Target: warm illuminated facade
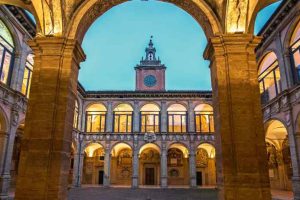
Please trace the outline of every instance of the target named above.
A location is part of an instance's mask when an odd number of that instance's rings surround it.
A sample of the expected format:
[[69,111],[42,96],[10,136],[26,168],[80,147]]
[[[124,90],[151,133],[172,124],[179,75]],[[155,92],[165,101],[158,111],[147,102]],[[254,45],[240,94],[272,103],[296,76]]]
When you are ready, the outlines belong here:
[[146,56],[136,68],[136,91],[86,91],[80,86],[76,104],[75,121],[79,123],[73,125],[77,127],[73,133],[73,143],[74,161],[72,161],[73,171],[73,185],[78,186],[84,184],[105,185],[103,186],[123,185],[134,187],[145,185],[151,185],[163,187],[169,187],[173,185],[186,187],[207,186],[215,186],[216,182],[215,150],[214,145],[214,124],[211,91],[166,91],[164,86],[166,68],[156,57],[152,40],[150,40],[149,45],[146,49]]
[[[235,200],[270,199],[269,181],[272,189],[293,190],[296,200],[300,199],[300,139],[299,134],[300,92],[299,88],[300,42],[299,0],[284,1],[260,33],[263,38],[262,42],[251,33],[256,12],[271,2],[267,0],[246,6],[244,1],[240,1],[238,10],[235,1],[224,1],[226,5],[215,3],[216,10],[201,1],[170,1],[187,11],[204,27],[205,33],[210,41],[204,56],[211,61],[213,91],[166,91],[164,77],[167,69],[155,55],[152,42],[150,42],[146,56],[135,69],[137,78],[136,91],[85,91],[81,85],[77,86],[78,65],[84,58],[80,43],[89,25],[107,9],[121,2],[115,1],[103,5],[101,1],[86,1],[70,6],[58,6],[57,0],[53,0],[56,4],[40,13],[40,9],[35,10],[39,25],[37,29],[38,37],[32,41],[30,50],[27,41],[34,38],[36,28],[22,9],[11,6],[0,7],[0,185],[0,199],[6,199],[9,193],[9,189],[15,187],[18,179],[16,195],[25,199],[31,199],[33,193],[41,198],[58,193],[62,199],[66,196],[66,184],[56,185],[49,189],[41,186],[44,180],[55,183],[64,179],[65,175],[69,172],[69,184],[76,187],[87,184],[91,185],[140,187],[146,185],[164,187],[181,186],[185,187],[212,186],[219,187],[220,195],[235,196]],[[32,9],[40,8],[38,1],[21,1],[20,6]],[[260,90],[265,133],[261,125],[261,107],[259,103],[258,85]],[[64,20],[75,20],[62,22],[59,17],[61,8],[71,9],[65,12]],[[62,168],[54,172],[59,176],[48,176],[51,171],[51,164]],[[25,127],[25,115],[29,96],[31,102]],[[73,71],[64,76],[53,76],[62,73],[58,67],[65,67],[65,72]],[[41,161],[49,166],[31,165],[37,158]],[[39,69],[35,79],[31,80],[33,68]],[[57,53],[62,47],[68,46],[62,56]],[[38,181],[33,184],[26,184],[32,176]],[[68,16],[75,8],[79,10],[72,17]],[[32,61],[33,55],[38,55],[36,64]],[[49,68],[55,71],[51,76],[47,74]],[[32,146],[21,146],[21,140]],[[55,103],[49,97],[58,97]],[[36,176],[37,169],[42,176]],[[49,54],[44,56],[43,49]],[[67,88],[58,86],[67,84]],[[60,150],[53,151],[54,146]],[[39,145],[43,142],[50,145]]]

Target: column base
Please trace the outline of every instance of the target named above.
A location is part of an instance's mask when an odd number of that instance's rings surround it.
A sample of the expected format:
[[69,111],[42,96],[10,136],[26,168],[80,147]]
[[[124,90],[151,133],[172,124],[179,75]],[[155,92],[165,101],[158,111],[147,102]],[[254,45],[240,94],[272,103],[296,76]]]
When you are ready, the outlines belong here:
[[138,177],[133,177],[132,180],[132,188],[135,189],[139,188],[138,181]]
[[5,200],[9,198],[9,193],[11,178],[9,174],[4,174],[6,175],[2,175],[0,178],[0,200]]
[[161,188],[168,188],[167,179],[168,178],[161,178]]
[[294,196],[294,200],[300,200],[300,177],[298,176],[293,176],[292,179],[292,184]]
[[192,188],[196,188],[197,187],[196,178],[197,177],[191,177],[190,180],[190,187]]

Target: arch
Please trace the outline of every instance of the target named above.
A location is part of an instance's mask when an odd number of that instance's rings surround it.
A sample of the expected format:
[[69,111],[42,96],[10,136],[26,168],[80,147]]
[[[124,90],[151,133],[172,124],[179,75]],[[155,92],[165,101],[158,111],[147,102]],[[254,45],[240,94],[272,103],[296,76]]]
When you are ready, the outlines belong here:
[[120,142],[115,144],[114,144],[111,149],[111,151],[110,151],[112,156],[114,157],[118,156],[120,151],[124,149],[128,149],[132,150],[132,146],[129,144],[125,142]]
[[[128,0],[105,1],[93,0],[89,0],[91,1],[86,1],[81,4],[72,17],[71,22],[68,28],[67,35],[68,39],[78,39],[79,43],[81,43],[86,32],[93,22],[99,17],[111,8],[127,1]],[[218,19],[211,7],[203,0],[198,1],[188,0],[184,1],[178,0],[163,0],[161,1],[171,3],[181,8],[191,15],[201,26],[205,32],[207,39],[214,35],[218,33],[223,33],[221,24]]]
[[179,142],[173,142],[175,143],[171,143],[168,147],[168,151],[169,150],[173,148],[179,149],[183,154],[185,158],[188,158],[189,156],[189,150],[187,146],[186,145],[186,144]]
[[263,55],[259,63],[258,68],[258,73],[259,75],[263,72],[269,67],[270,67],[270,65],[276,61],[277,61],[277,56],[275,52],[273,51],[269,51]]
[[194,111],[203,112],[213,112],[213,108],[210,104],[204,103],[200,103],[202,104],[198,104],[194,109]]
[[293,45],[296,41],[300,39],[300,22],[299,20],[296,27],[293,31],[293,32],[292,36],[291,34],[290,45]]
[[172,112],[177,111],[187,111],[187,110],[186,106],[185,106],[180,103],[174,103],[170,105],[169,105],[167,109],[167,111],[174,111]]
[[148,143],[143,145],[142,145],[139,150],[139,154],[140,154],[145,150],[151,148],[157,151],[161,154],[161,150],[159,146],[157,144],[153,143]]
[[160,107],[155,103],[145,103],[147,104],[142,105],[140,109],[140,111],[160,111]]
[[113,110],[114,111],[121,111],[119,112],[126,111],[133,111],[132,105],[128,103],[121,103],[117,104]]
[[266,0],[262,1],[257,1],[257,4],[252,8],[253,10],[251,18],[249,22],[248,31],[248,33],[254,33],[255,23],[258,13],[265,8],[270,5],[279,1],[280,0]]
[[87,144],[84,148],[83,147],[84,151],[88,157],[93,157],[94,153],[97,149],[102,148],[104,149],[105,148],[101,145],[103,144],[97,143],[91,143]]
[[95,111],[101,111],[105,112],[104,111],[106,112],[107,110],[106,106],[102,103],[92,103],[87,106],[85,111],[92,111],[90,112]]
[[266,141],[267,141],[273,144],[277,149],[281,149],[282,145],[282,142],[288,137],[288,133],[287,128],[284,122],[277,119],[271,119],[265,123],[265,135]]
[[288,30],[285,35],[283,44],[284,48],[284,49],[288,51],[290,48],[290,47],[292,40],[293,35],[298,26],[299,26],[300,22],[300,14],[299,16],[295,16],[292,20],[292,21],[288,27]]
[[215,148],[212,144],[208,143],[203,143],[199,145],[198,145],[197,149],[201,148],[206,150],[206,151],[208,154],[209,158],[215,158],[216,154],[216,152]]

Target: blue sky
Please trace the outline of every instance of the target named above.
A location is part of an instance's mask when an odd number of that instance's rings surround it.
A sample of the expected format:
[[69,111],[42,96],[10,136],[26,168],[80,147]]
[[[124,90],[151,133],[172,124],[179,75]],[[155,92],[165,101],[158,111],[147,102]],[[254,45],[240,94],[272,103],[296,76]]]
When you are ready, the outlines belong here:
[[[166,89],[171,90],[211,90],[209,63],[203,59],[203,52],[207,43],[207,40],[202,29],[190,15],[181,9],[171,4],[155,1],[141,1],[137,0],[124,3],[111,9],[95,21],[86,34],[83,43],[83,48],[87,56],[86,61],[81,64],[81,69],[79,75],[79,80],[86,90],[134,90],[135,82],[135,74],[134,67],[144,55],[144,50],[148,43],[151,35],[154,36],[154,44],[157,50],[157,54],[167,67],[166,76]],[[257,33],[277,7],[279,3],[275,3],[265,9],[259,13],[256,24],[255,31]]]

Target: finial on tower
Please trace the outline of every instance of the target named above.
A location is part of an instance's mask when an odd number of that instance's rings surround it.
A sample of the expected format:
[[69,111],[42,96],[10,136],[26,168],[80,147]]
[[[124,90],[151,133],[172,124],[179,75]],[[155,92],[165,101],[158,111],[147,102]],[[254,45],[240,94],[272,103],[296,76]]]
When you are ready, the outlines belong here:
[[149,46],[152,47],[153,45],[152,38],[153,40],[153,35],[151,35],[150,38]]

